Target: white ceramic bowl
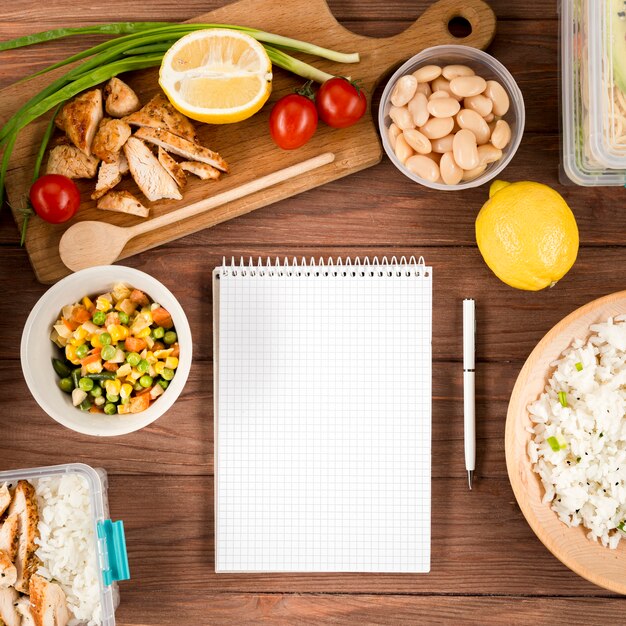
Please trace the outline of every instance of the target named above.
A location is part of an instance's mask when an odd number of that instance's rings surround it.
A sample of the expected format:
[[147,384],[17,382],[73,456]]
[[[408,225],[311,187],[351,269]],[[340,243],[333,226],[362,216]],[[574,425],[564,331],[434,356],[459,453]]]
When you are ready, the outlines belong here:
[[[423,185],[438,190],[451,191],[477,187],[496,177],[508,164],[516,153],[522,138],[525,122],[525,108],[522,94],[511,74],[497,59],[487,53],[473,47],[458,45],[442,45],[426,49],[411,58],[398,69],[389,80],[383,92],[379,109],[378,122],[384,149],[395,166],[410,179]],[[509,111],[502,117],[511,126],[511,140],[505,148],[501,159],[489,165],[483,174],[471,180],[455,185],[447,185],[442,182],[431,182],[417,176],[406,168],[396,156],[388,140],[388,129],[391,123],[389,112],[391,105],[390,98],[393,87],[399,78],[416,70],[420,67],[432,64],[441,65],[460,64],[469,66],[480,76],[486,80],[495,79],[507,90],[510,101]]]
[[[121,266],[98,266],[79,271],[63,279],[50,288],[39,300],[32,310],[24,326],[21,343],[21,366],[27,384],[33,396],[42,409],[52,418],[68,428],[81,433],[96,436],[114,436],[128,434],[149,425],[163,415],[173,404],[181,392],[187,380],[192,360],[192,341],[190,328],[186,315],[174,295],[161,283],[150,275],[132,268]],[[63,306],[77,302],[85,295],[95,295],[109,291],[116,282],[123,282],[142,291],[169,311],[172,317],[180,346],[179,366],[174,377],[165,391],[147,410],[137,414],[117,415],[94,414],[82,411],[72,405],[70,395],[61,391],[58,386],[58,377],[52,368],[51,359],[59,356],[59,350],[49,337],[52,326],[56,321]]]

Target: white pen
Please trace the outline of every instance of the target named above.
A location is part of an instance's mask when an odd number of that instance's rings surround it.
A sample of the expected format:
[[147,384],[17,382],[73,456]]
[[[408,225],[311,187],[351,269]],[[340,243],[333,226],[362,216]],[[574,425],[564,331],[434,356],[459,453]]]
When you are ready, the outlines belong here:
[[468,476],[469,489],[471,490],[475,465],[476,448],[475,431],[475,332],[476,328],[475,321],[475,300],[466,298],[463,302],[463,371],[464,393],[464,439],[465,463]]

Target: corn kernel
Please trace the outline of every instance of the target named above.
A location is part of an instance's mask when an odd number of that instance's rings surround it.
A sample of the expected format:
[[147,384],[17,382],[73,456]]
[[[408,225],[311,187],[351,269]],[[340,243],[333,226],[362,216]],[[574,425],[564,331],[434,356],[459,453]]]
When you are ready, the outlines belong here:
[[78,365],[79,361],[76,356],[76,348],[73,344],[68,344],[65,349],[65,354],[67,359],[73,364]]
[[86,371],[93,374],[95,373],[99,373],[101,372],[103,368],[102,363],[101,361],[94,361],[96,362],[88,363],[85,367]]
[[84,298],[83,296],[82,302],[86,309],[90,309],[94,306],[92,301],[91,301],[89,297],[85,296]]
[[165,363],[161,361],[158,361],[154,366],[155,371],[157,375],[161,375],[165,367]]
[[112,324],[107,327],[107,331],[110,333],[112,341],[116,343],[128,337],[128,330],[124,326],[117,324]]
[[89,334],[87,330],[86,330],[81,326],[75,330],[73,334],[76,339],[85,339]]
[[172,357],[170,356],[166,358],[165,363],[165,367],[169,368],[170,369],[175,369],[178,367],[179,361],[177,357]]
[[94,334],[91,338],[90,342],[93,348],[100,348],[103,346],[102,345],[99,339],[99,335],[98,334]]
[[142,375],[138,370],[134,369],[133,369],[129,375],[128,373],[127,380],[128,382],[134,384]]
[[128,403],[126,404],[118,404],[117,408],[118,414],[129,414],[130,412],[130,404]]
[[99,297],[96,302],[96,309],[100,311],[106,312],[110,310],[112,308],[112,304],[109,300],[105,298]]
[[121,385],[120,395],[119,393],[121,399],[129,398],[133,390],[133,386],[131,384],[125,383]]
[[105,383],[105,387],[107,394],[114,395],[119,395],[121,387],[121,382],[115,378],[114,380],[107,380]]
[[132,370],[132,368],[130,364],[126,363],[119,367],[116,373],[117,377],[119,378],[123,378],[129,375]]
[[173,351],[173,348],[168,348],[170,349],[165,349],[156,351],[154,352],[154,356],[158,359],[164,359],[169,356],[170,356]]
[[151,330],[150,327],[146,327],[134,335],[138,338],[144,338],[150,335]]

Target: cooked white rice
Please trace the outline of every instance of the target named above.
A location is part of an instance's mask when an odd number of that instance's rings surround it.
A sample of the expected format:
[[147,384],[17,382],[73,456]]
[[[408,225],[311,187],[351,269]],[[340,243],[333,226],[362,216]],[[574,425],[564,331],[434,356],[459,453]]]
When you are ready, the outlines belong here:
[[[528,445],[528,453],[534,469],[540,476],[545,490],[543,501],[549,503],[561,521],[570,526],[582,525],[589,531],[587,537],[611,548],[616,548],[623,534],[617,527],[626,521],[626,315],[622,315],[590,327],[592,333],[587,341],[577,340],[552,364],[555,369],[542,396],[529,406],[533,435]],[[559,397],[559,392],[565,392],[563,405]]]
[[92,513],[87,480],[79,474],[65,474],[60,476],[46,477],[32,481],[36,491],[40,515],[38,549],[36,553],[43,563],[37,572],[48,580],[53,580],[61,585],[67,596],[68,605],[74,616],[69,626],[83,625],[96,626],[101,625],[101,607],[99,578]]

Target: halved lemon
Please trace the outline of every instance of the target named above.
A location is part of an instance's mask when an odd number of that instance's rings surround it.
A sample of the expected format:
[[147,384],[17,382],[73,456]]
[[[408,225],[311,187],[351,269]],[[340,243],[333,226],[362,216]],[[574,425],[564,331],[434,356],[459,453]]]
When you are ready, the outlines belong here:
[[218,124],[238,122],[251,116],[258,111],[269,98],[272,84],[272,69],[271,62],[263,46],[256,40],[245,33],[226,29],[207,29],[191,33],[178,40],[165,54],[159,71],[159,84],[175,108],[190,118],[204,122]]

